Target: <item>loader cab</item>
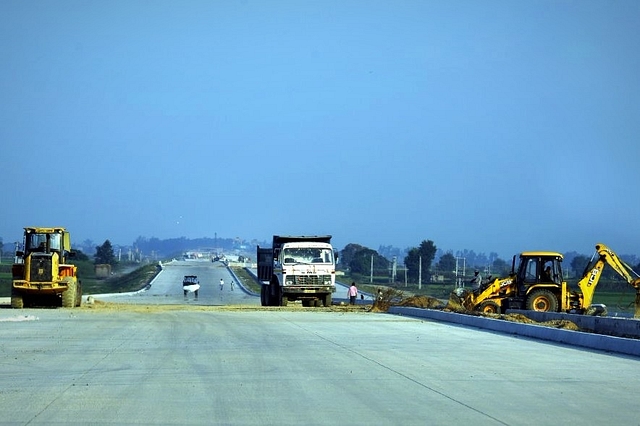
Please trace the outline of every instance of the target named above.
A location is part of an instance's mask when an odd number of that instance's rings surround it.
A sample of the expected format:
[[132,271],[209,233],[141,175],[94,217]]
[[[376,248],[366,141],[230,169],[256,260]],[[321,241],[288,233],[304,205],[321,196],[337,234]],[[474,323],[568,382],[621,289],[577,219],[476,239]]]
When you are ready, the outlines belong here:
[[70,250],[70,240],[69,233],[61,228],[25,228],[24,241],[24,250],[16,253],[19,256],[27,256],[32,253],[47,253],[45,254],[57,253],[61,258],[72,257],[75,253]]
[[525,294],[530,287],[534,285],[557,286],[561,285],[562,281],[562,263],[563,257],[560,253],[550,252],[523,252],[520,256],[520,262],[517,274],[518,289],[521,294]]

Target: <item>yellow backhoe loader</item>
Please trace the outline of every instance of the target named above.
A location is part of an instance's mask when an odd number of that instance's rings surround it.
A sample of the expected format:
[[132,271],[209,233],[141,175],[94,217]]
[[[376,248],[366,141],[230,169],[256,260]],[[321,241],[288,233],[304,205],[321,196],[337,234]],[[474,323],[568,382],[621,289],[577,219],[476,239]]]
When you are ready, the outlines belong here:
[[602,305],[592,305],[593,297],[605,264],[609,266],[621,276],[630,285],[636,289],[634,317],[640,317],[640,275],[616,255],[613,251],[603,244],[597,244],[595,253],[577,284],[580,291],[574,291],[568,288],[567,282],[563,280],[562,265],[563,257],[561,253],[541,251],[524,252],[519,255],[519,264],[516,270],[516,255],[513,259],[512,272],[508,277],[494,279],[473,290],[458,288],[452,293],[450,302],[452,305],[459,304],[465,309],[487,313],[502,313],[508,309],[522,309],[546,312],[561,312],[594,315],[606,315],[606,307]]

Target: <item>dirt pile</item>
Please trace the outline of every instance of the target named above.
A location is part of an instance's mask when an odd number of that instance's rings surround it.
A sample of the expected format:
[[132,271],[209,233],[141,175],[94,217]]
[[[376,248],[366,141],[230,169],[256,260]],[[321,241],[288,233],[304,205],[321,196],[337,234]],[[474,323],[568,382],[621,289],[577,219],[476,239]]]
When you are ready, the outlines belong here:
[[259,305],[208,305],[186,304],[141,304],[109,302],[95,299],[90,303],[85,303],[78,309],[86,311],[105,312],[119,312],[123,311],[127,312],[144,313],[159,313],[177,311],[239,311],[304,312],[338,312],[342,313],[349,312],[369,312],[371,305],[353,305],[344,304],[327,307],[304,307],[299,303],[291,303],[285,307],[263,307]]
[[566,320],[552,320],[541,322],[537,322],[529,318],[522,314],[513,314],[495,315],[492,316],[498,317],[496,318],[514,322],[529,324],[532,324],[549,327],[576,331],[580,331],[580,328],[574,322]]
[[396,305],[404,307],[412,307],[434,309],[441,309],[445,306],[441,301],[435,298],[427,296],[412,296],[399,301]]

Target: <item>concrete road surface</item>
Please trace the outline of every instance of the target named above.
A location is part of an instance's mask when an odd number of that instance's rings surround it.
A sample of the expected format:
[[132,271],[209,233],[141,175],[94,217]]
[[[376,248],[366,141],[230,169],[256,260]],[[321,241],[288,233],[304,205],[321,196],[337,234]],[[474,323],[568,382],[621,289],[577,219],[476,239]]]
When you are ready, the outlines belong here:
[[[132,294],[123,294],[101,295],[95,296],[99,299],[112,302],[142,304],[194,304],[215,306],[216,305],[234,305],[241,304],[260,305],[259,297],[249,294],[236,282],[232,290],[231,282],[235,280],[228,269],[220,262],[214,262],[202,260],[189,260],[187,261],[174,261],[164,265],[163,269],[153,282],[148,290]],[[182,283],[184,275],[197,275],[201,285],[197,301],[194,293],[189,293],[185,301],[183,293]],[[220,279],[223,279],[224,285],[220,290]]]
[[[235,299],[247,305],[246,294],[215,286],[228,273],[224,267],[195,264],[167,267],[146,295],[118,296],[115,301],[135,301],[113,309],[101,304],[75,309],[0,309],[0,424],[176,424],[271,425],[348,424],[371,425],[525,425],[592,424],[639,425],[637,397],[640,393],[640,358],[611,355],[426,320],[363,312],[323,312],[312,308],[287,311],[276,308],[239,308],[215,306]],[[202,277],[203,290],[199,302],[182,302],[181,279],[187,269]],[[138,304],[146,299],[155,303]]]
[[227,311],[217,308],[187,307],[169,310],[131,306],[131,310],[67,309],[0,311],[0,363],[0,424],[223,424],[227,425],[376,424],[424,425],[429,424],[518,425],[599,424],[638,425],[637,397],[640,393],[640,360],[615,356],[448,325],[385,314],[320,312],[309,309],[297,312],[271,311]]

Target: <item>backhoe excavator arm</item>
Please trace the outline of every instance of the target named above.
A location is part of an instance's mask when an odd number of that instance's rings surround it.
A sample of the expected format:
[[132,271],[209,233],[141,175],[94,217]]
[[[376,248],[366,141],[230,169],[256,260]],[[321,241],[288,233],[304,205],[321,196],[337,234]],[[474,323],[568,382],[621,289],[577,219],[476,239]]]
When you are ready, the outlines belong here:
[[623,261],[610,249],[604,244],[599,243],[595,246],[598,259],[594,262],[594,257],[587,267],[583,276],[578,285],[583,294],[583,304],[585,308],[591,305],[594,293],[602,273],[605,263],[609,265],[612,269],[626,280],[628,284],[636,289],[635,306],[634,318],[640,317],[640,274],[636,273],[630,266]]

